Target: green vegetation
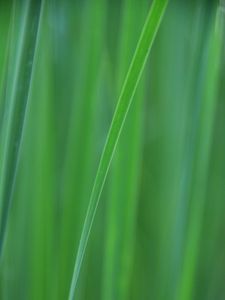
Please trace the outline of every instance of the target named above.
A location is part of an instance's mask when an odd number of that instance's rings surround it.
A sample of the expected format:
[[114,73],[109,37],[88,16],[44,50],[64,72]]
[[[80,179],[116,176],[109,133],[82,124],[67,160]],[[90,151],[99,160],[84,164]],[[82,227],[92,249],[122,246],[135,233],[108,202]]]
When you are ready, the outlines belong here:
[[223,1],[135,0],[112,1],[104,0],[77,0],[13,1],[0,1],[0,293],[0,299],[89,299],[120,300],[137,299],[218,300],[224,298],[225,255],[224,222],[225,134],[225,98],[224,79],[225,73],[224,44],[225,8]]

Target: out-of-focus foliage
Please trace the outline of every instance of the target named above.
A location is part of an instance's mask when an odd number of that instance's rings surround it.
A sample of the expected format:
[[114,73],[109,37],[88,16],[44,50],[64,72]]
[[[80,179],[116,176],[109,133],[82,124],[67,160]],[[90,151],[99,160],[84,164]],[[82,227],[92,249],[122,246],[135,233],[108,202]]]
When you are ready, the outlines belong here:
[[[151,54],[136,93],[123,130],[101,198],[78,283],[76,299],[126,300],[131,299],[223,300],[225,292],[225,240],[224,235],[225,183],[225,91],[224,87],[225,69],[224,48],[224,9],[222,1],[189,1],[171,0],[154,43]],[[44,0],[39,30],[30,93],[24,126],[14,191],[7,216],[6,232],[0,262],[0,299],[67,299],[80,236],[99,160],[120,91],[151,3],[146,0],[125,0],[121,1],[99,0],[71,1],[67,0]],[[25,14],[22,8],[28,1],[0,1],[0,175],[3,168],[7,125],[15,121],[8,118],[11,103],[8,102],[15,71]],[[0,199],[1,218],[4,210],[4,199]],[[27,30],[33,26],[30,20],[26,25]]]

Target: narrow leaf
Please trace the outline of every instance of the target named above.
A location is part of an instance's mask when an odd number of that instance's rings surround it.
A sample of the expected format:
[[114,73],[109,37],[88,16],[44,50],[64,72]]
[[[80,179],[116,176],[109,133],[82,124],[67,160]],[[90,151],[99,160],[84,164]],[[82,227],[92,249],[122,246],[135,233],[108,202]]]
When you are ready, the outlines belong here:
[[7,120],[6,141],[3,153],[3,166],[1,171],[0,184],[0,201],[1,205],[0,226],[0,257],[1,257],[8,216],[13,193],[19,156],[20,147],[22,138],[25,118],[30,91],[30,86],[32,79],[33,67],[35,52],[36,48],[41,7],[41,1],[28,1],[30,0],[24,2],[23,12],[23,16],[21,20],[21,25],[20,34],[18,42],[17,57],[14,71],[11,96],[6,101],[7,105],[10,105],[9,110],[9,119]]
[[152,45],[166,8],[168,0],[155,0],[152,5],[148,15],[144,26],[135,52],[122,89],[112,121],[104,148],[102,154],[96,176],[90,199],[90,201],[83,228],[78,249],[69,295],[69,300],[73,299],[82,262],[85,251],[99,200],[104,184],[110,165],[123,125],[135,92],[146,62],[150,49]]

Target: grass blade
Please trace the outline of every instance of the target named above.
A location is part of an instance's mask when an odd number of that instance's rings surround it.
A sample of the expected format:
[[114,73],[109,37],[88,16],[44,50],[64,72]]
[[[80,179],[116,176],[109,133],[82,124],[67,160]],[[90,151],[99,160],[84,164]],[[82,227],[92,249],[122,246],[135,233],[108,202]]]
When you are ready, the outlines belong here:
[[[142,152],[142,119],[144,104],[143,102],[146,89],[146,73],[144,73],[135,94],[131,108],[118,143],[111,168],[111,172],[109,180],[110,189],[106,206],[105,238],[104,255],[108,259],[104,259],[102,279],[102,299],[124,299],[129,299],[131,277],[133,268],[135,236],[136,231],[137,203],[140,186],[139,187],[140,163]],[[119,44],[118,50],[117,67],[115,65],[116,82],[119,89],[127,70],[138,35],[139,36],[142,24],[146,17],[147,9],[147,1],[139,1],[139,11],[136,10],[136,0],[127,0],[123,2],[122,11],[122,15]],[[129,156],[127,154],[129,148]]]
[[199,248],[203,222],[206,203],[206,195],[208,190],[209,164],[211,154],[213,130],[214,128],[215,114],[218,97],[218,80],[220,73],[220,61],[222,49],[223,34],[222,33],[222,11],[221,7],[217,7],[217,15],[215,9],[213,10],[213,14],[208,35],[208,49],[207,62],[204,81],[205,80],[204,90],[202,92],[202,96],[201,109],[197,131],[197,139],[193,166],[192,183],[190,199],[191,203],[190,221],[187,234],[186,246],[184,256],[183,270],[179,287],[179,293],[177,299],[183,299],[187,300],[193,298],[194,287],[196,272],[197,259],[199,254]]
[[[74,84],[73,97],[71,107],[73,118],[71,118],[68,128],[67,146],[65,150],[64,161],[61,184],[63,191],[61,200],[63,204],[61,235],[61,239],[60,274],[62,274],[61,281],[65,283],[61,292],[61,296],[64,300],[68,295],[70,287],[70,280],[73,273],[74,251],[78,246],[84,218],[87,209],[90,191],[92,187],[93,174],[92,167],[94,161],[95,143],[95,128],[97,124],[99,99],[97,95],[102,62],[101,58],[103,53],[106,22],[105,14],[106,10],[106,0],[92,0],[85,3],[83,15],[80,16],[80,21],[84,25],[81,31],[81,35],[87,37],[79,42],[76,49],[80,62],[76,62]],[[83,287],[78,291],[82,293]]]
[[148,56],[151,47],[158,29],[167,5],[168,0],[160,0],[158,1],[154,1],[150,10],[139,41],[132,61],[125,80],[118,102],[113,118],[104,149],[101,157],[92,192],[89,205],[84,224],[78,249],[70,290],[69,299],[73,299],[78,278],[83,258],[96,210],[110,164],[119,138],[123,125],[136,89],[137,85],[139,81]]
[[5,233],[10,205],[13,193],[20,148],[23,132],[25,117],[30,91],[30,87],[32,76],[34,57],[36,48],[41,6],[41,1],[25,1],[24,6],[23,15],[19,40],[18,53],[13,81],[11,98],[6,100],[10,104],[9,113],[9,117],[6,134],[6,142],[3,154],[3,166],[1,171],[0,192],[1,213],[0,226],[0,257],[1,257]]

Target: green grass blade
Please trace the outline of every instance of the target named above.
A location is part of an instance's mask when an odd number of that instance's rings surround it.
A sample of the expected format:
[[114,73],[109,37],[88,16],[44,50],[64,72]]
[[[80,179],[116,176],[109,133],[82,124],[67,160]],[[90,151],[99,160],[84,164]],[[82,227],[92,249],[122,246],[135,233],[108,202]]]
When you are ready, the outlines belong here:
[[[98,88],[102,62],[101,58],[103,53],[106,22],[105,12],[106,12],[106,0],[90,0],[83,7],[83,13],[80,17],[80,21],[83,25],[80,35],[85,36],[76,47],[76,51],[78,51],[79,62],[74,63],[75,76],[74,81],[73,99],[71,105],[72,117],[69,123],[68,129],[67,145],[65,150],[64,161],[61,184],[63,191],[61,200],[63,204],[61,235],[61,247],[60,266],[61,282],[66,283],[62,285],[61,297],[65,299],[68,295],[70,287],[70,280],[73,273],[74,251],[78,246],[84,218],[87,209],[90,191],[92,187],[93,173],[93,165],[95,157],[95,130],[99,116],[98,106],[99,106]],[[82,286],[78,291],[82,293]]]
[[91,228],[97,207],[102,190],[117,143],[128,111],[135,92],[148,56],[151,47],[160,24],[168,2],[168,0],[160,0],[158,1],[154,1],[150,10],[139,41],[132,61],[125,80],[118,102],[113,118],[104,149],[101,157],[92,192],[89,205],[84,224],[78,249],[70,291],[69,299],[73,299],[78,278],[84,254],[88,240]]
[[210,27],[208,35],[208,46],[207,63],[204,81],[204,89],[202,92],[201,110],[198,123],[197,132],[197,138],[193,168],[190,200],[191,200],[190,222],[188,228],[186,244],[184,255],[184,262],[180,285],[178,286],[179,292],[177,299],[193,299],[194,288],[197,265],[197,261],[199,253],[199,249],[206,203],[206,197],[208,190],[209,165],[212,143],[212,137],[214,126],[216,108],[218,97],[218,81],[220,73],[220,64],[222,45],[222,27],[220,21],[220,8],[218,8],[217,15],[218,16],[214,17],[215,13],[213,10],[213,21]]
[[[140,164],[142,145],[142,127],[143,103],[146,87],[146,73],[144,73],[134,97],[133,102],[119,141],[117,147],[111,168],[111,172],[109,180],[110,188],[106,206],[105,237],[104,256],[102,280],[102,299],[124,299],[129,299],[130,289],[130,284],[133,267],[135,237],[137,210],[137,203],[140,186],[139,185]],[[139,11],[136,10],[136,0],[127,0],[123,2],[122,11],[122,17],[118,50],[117,68],[115,66],[116,82],[119,89],[121,85],[132,57],[132,50],[140,33],[147,11],[147,1],[139,1]]]
[[6,99],[10,106],[9,111],[9,117],[6,134],[6,142],[3,154],[3,166],[1,171],[0,186],[1,220],[0,218],[0,256],[1,256],[5,233],[10,205],[13,193],[19,156],[20,147],[22,138],[26,112],[30,91],[30,86],[32,79],[33,64],[37,42],[38,31],[41,7],[41,1],[31,2],[33,1],[25,1],[24,6],[23,15],[19,40],[18,53],[13,81],[11,99]]

